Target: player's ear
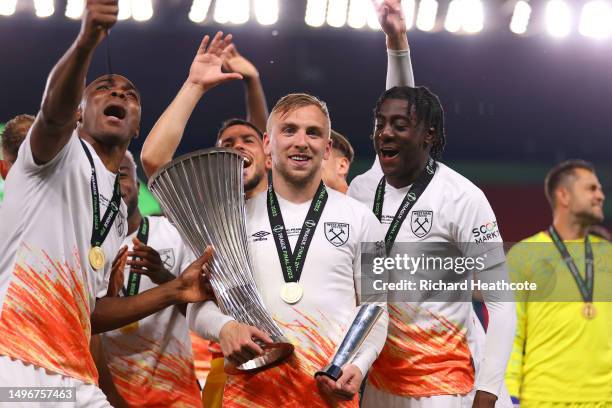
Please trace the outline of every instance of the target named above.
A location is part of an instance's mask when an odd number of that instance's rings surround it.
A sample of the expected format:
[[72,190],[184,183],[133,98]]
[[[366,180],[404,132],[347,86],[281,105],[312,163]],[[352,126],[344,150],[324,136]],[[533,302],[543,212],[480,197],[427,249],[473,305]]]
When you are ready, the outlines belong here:
[[267,131],[264,133],[263,142],[264,152],[266,156],[271,156],[270,137]]
[[437,137],[437,133],[435,129],[431,126],[426,132],[424,140],[426,145],[428,146],[432,146]]

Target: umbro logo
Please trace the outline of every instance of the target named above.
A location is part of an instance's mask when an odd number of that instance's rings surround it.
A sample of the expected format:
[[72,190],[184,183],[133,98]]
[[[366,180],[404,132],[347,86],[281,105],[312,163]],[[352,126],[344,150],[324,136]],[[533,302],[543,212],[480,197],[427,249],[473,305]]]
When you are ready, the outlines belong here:
[[259,231],[251,235],[255,238],[254,239],[253,241],[265,241],[267,240],[267,236],[270,235],[270,232],[264,231]]

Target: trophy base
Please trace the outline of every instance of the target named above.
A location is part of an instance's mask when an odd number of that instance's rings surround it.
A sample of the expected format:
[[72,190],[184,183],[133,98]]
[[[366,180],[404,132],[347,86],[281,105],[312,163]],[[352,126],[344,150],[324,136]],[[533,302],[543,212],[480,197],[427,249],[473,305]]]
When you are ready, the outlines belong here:
[[342,371],[341,367],[338,366],[333,364],[330,364],[327,366],[322,370],[316,372],[315,374],[315,378],[318,376],[323,375],[328,377],[335,381],[337,381],[342,375]]
[[253,373],[270,367],[280,363],[290,356],[294,352],[294,347],[292,344],[283,342],[284,343],[276,343],[261,345],[264,351],[263,355],[248,361],[239,366],[232,364],[225,360],[224,372],[228,374],[235,375]]

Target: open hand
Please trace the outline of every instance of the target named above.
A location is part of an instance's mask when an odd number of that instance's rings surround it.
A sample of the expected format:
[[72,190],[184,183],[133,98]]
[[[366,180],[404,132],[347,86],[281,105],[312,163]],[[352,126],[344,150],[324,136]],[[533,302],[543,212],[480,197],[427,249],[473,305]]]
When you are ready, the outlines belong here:
[[173,276],[165,267],[158,252],[153,248],[142,243],[136,237],[132,240],[134,245],[132,251],[127,252],[130,258],[127,262],[127,265],[130,266],[130,272],[138,273],[148,276],[154,284],[159,285],[173,279]]
[[192,63],[187,81],[189,83],[198,86],[204,91],[211,89],[224,82],[242,79],[242,75],[233,72],[229,73],[222,72],[223,61],[222,55],[231,43],[232,37],[231,33],[223,37],[223,32],[220,31],[215,34],[211,42],[208,35],[204,36],[202,42]]
[[234,43],[228,45],[222,55],[223,61],[223,67],[226,71],[240,74],[244,79],[255,78],[259,77],[259,73],[255,66],[247,59],[239,53]]
[[215,299],[208,282],[210,278],[210,273],[212,265],[212,261],[214,252],[212,246],[207,246],[203,254],[184,270],[177,279],[180,286],[180,297],[183,303],[192,303]]

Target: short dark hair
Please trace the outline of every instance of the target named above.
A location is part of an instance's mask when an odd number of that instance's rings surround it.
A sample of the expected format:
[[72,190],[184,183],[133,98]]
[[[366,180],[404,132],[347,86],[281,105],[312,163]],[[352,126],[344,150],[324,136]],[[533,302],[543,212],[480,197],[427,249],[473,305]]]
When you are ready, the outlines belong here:
[[354,150],[348,139],[344,136],[336,131],[332,129],[331,132],[332,147],[340,152],[342,156],[348,159],[351,164],[354,158]]
[[446,143],[446,137],[444,127],[444,111],[441,105],[439,98],[426,87],[419,87],[397,86],[387,90],[381,95],[376,104],[374,111],[375,116],[379,114],[382,104],[389,99],[396,99],[408,101],[408,116],[412,117],[413,112],[417,122],[415,125],[423,124],[427,129],[433,128],[436,134],[436,138],[433,142],[430,152],[430,156],[438,161]]
[[555,208],[555,199],[554,192],[560,185],[567,182],[569,178],[574,177],[576,169],[585,169],[595,174],[595,169],[593,165],[585,160],[577,159],[570,159],[562,162],[553,167],[546,175],[544,184],[545,194],[548,201],[551,207]]
[[6,125],[2,134],[2,146],[3,158],[11,162],[15,161],[17,157],[19,148],[26,136],[35,119],[34,116],[27,114],[20,114],[10,120]]
[[238,118],[232,118],[223,122],[218,132],[217,136],[217,140],[219,140],[225,130],[233,126],[240,125],[248,127],[254,130],[261,139],[263,139],[263,134],[261,130],[256,126],[252,123],[246,120]]

